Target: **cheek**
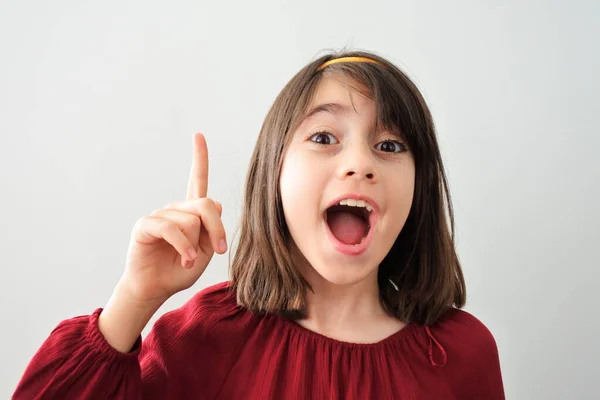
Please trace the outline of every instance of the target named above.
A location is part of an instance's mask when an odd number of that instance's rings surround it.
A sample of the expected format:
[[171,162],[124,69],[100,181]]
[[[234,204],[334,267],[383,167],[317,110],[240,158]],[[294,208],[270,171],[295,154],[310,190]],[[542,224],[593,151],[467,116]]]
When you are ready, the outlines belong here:
[[392,218],[391,223],[395,229],[403,225],[410,212],[414,196],[415,182],[415,171],[411,164],[410,168],[404,168],[400,171],[396,171],[389,179],[396,182],[396,184],[387,186],[387,199],[389,199],[389,206],[393,209],[398,211],[391,214]]
[[294,216],[293,210],[298,210],[298,203],[302,201],[300,194],[304,179],[303,176],[300,161],[294,152],[290,152],[285,155],[281,171],[279,184],[284,212],[289,225]]
[[279,182],[283,208],[288,224],[292,224],[311,215],[315,215],[319,208],[324,185],[323,178],[323,174],[319,174],[319,169],[316,163],[305,154],[301,152],[291,151],[285,155],[282,167]]

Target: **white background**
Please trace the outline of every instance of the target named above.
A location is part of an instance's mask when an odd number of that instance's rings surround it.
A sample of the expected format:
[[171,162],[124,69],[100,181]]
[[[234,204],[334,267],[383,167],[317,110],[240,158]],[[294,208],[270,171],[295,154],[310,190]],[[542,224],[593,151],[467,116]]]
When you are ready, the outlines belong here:
[[[236,231],[247,164],[264,116],[279,90],[297,70],[327,49],[368,49],[387,57],[406,70],[422,90],[433,111],[456,209],[458,250],[468,282],[468,309],[490,328],[498,343],[508,399],[599,399],[600,309],[596,293],[599,281],[600,201],[599,63],[600,5],[591,1],[286,1],[223,2],[209,1],[2,1],[0,11],[0,361],[0,398],[9,398],[30,358],[60,320],[88,313],[105,304],[122,272],[131,229],[138,218],[184,196],[191,159],[192,134],[198,130],[207,134],[210,154],[209,195],[224,204],[224,220],[230,239]],[[227,256],[219,256],[193,288],[172,298],[159,313],[178,307],[202,287],[227,279]]]

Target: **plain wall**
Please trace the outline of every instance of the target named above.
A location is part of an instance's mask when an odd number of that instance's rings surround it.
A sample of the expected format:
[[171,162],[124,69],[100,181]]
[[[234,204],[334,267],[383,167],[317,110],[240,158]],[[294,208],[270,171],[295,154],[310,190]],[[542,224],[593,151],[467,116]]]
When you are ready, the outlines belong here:
[[[185,198],[193,132],[206,133],[210,155],[209,195],[222,203],[229,239],[237,229],[246,168],[263,119],[279,90],[296,71],[327,49],[368,49],[390,58],[407,72],[421,88],[434,114],[456,211],[457,245],[468,284],[468,310],[482,320],[496,336],[508,399],[599,399],[600,306],[596,295],[599,279],[600,200],[599,64],[600,4],[590,1],[311,1],[122,1],[88,2],[65,1],[2,1],[0,9],[0,268],[0,398],[9,398],[32,355],[62,319],[89,313],[105,304],[123,270],[130,232],[137,219],[168,203]],[[200,288],[227,279],[227,256],[217,256],[194,288],[174,296],[158,313],[179,307]]]

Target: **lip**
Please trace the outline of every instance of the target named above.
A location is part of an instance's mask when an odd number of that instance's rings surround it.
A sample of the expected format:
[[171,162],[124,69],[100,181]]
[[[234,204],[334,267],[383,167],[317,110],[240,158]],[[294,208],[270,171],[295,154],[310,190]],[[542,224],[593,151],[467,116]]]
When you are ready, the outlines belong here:
[[[323,221],[328,237],[336,249],[343,254],[356,256],[365,252],[368,248],[371,242],[375,228],[379,218],[379,208],[377,203],[371,198],[365,195],[352,193],[342,195],[331,201],[323,213]],[[369,224],[370,228],[368,233],[364,240],[359,244],[356,245],[346,244],[338,240],[331,231],[327,222],[327,209],[338,203],[344,199],[350,199],[363,200],[369,203],[373,208],[369,217]]]

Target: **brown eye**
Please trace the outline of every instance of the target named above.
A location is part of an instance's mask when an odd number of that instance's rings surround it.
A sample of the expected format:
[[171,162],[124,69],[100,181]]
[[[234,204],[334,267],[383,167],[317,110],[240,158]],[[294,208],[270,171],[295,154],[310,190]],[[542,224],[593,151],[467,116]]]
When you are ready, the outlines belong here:
[[404,145],[401,143],[397,141],[393,140],[388,140],[378,143],[376,146],[377,149],[384,152],[398,153],[404,151]]
[[334,136],[331,134],[327,132],[320,132],[313,134],[310,138],[311,141],[318,144],[327,145],[334,144],[338,143]]

